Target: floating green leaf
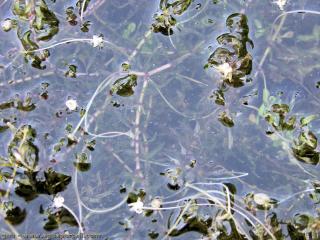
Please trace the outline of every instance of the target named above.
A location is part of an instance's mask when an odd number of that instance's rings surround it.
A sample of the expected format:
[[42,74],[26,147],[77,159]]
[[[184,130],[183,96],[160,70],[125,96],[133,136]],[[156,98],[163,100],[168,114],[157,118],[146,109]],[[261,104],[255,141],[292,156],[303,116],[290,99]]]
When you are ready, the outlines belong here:
[[137,84],[137,75],[133,74],[128,74],[127,76],[120,78],[115,81],[111,87],[110,91],[111,95],[116,94],[123,97],[127,97],[133,95],[134,93],[134,88]]
[[271,107],[271,111],[264,113],[265,119],[268,123],[272,125],[276,130],[281,131],[291,131],[295,129],[296,121],[296,117],[294,116],[290,116],[287,120],[287,113],[289,113],[290,109],[288,105],[286,104],[273,104]]
[[17,225],[22,223],[25,219],[27,214],[26,209],[23,209],[23,210],[19,207],[15,207],[11,209],[6,211],[6,213],[5,220],[6,220],[13,225]]
[[214,91],[212,96],[209,97],[214,98],[214,100],[216,104],[224,106],[225,104],[224,90],[220,88],[220,89]]
[[18,129],[15,134],[8,146],[8,156],[10,162],[16,164],[21,167],[25,168],[25,170],[30,171],[35,171],[39,160],[39,156],[38,155],[39,151],[37,147],[34,142],[36,135],[36,131],[29,125],[24,125]]
[[300,123],[302,127],[305,126],[306,126],[312,121],[318,118],[318,115],[311,115],[307,117],[303,117],[300,119]]
[[18,185],[15,190],[16,194],[21,197],[28,201],[32,200],[38,196],[38,194],[45,194],[52,195],[56,194],[65,190],[68,185],[71,181],[71,177],[61,173],[56,172],[50,168],[44,172],[44,180],[37,179],[38,172],[26,172],[22,179],[18,181]]
[[59,228],[62,224],[65,224],[76,227],[78,224],[76,220],[72,214],[67,210],[64,208],[60,208],[60,209],[54,212],[49,214],[48,219],[44,226],[42,227],[47,231],[52,231]]
[[234,126],[234,122],[232,118],[227,114],[228,113],[224,111],[220,113],[218,119],[224,126],[228,127],[232,127]]
[[253,42],[248,38],[249,29],[247,21],[247,18],[244,14],[236,13],[229,16],[226,21],[226,24],[229,29],[230,33],[224,33],[217,37],[217,42],[222,46],[217,48],[209,57],[205,68],[213,67],[221,74],[223,83],[225,83],[233,87],[239,87],[243,86],[247,76],[251,73],[252,69],[252,57],[249,53],[247,49],[247,43],[253,48]]
[[92,163],[88,162],[88,157],[86,153],[81,153],[76,155],[76,161],[73,162],[74,165],[79,171],[84,172],[90,170],[91,166],[91,164]]
[[65,74],[66,77],[75,78],[77,77],[77,67],[76,65],[72,65],[72,64],[68,66],[68,69]]
[[315,135],[310,131],[304,132],[305,131],[301,132],[297,140],[295,140],[292,149],[294,155],[298,160],[303,162],[309,164],[315,165],[319,163],[320,156],[320,152],[316,151],[317,145],[317,139]]
[[152,31],[156,33],[161,33],[166,36],[174,34],[173,33],[173,27],[176,25],[177,21],[175,18],[166,11],[162,11],[164,12],[160,14],[156,14],[154,18],[155,20],[155,21],[152,25]]
[[39,0],[36,5],[34,9],[35,13],[35,18],[33,24],[33,26],[37,34],[37,40],[40,41],[48,41],[52,39],[59,31],[59,21],[53,12],[49,10],[49,9],[46,4],[43,0]]
[[76,23],[78,23],[76,19],[77,19],[77,15],[74,12],[74,8],[72,7],[68,7],[65,12],[66,12],[67,17],[66,18],[66,19],[71,26],[74,26],[78,24]]

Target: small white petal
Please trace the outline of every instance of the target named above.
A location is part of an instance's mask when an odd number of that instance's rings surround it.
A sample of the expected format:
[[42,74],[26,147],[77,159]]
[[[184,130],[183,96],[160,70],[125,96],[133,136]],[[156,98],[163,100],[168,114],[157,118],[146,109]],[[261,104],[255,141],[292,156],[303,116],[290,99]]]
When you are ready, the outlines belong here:
[[72,111],[76,110],[77,106],[77,101],[73,99],[68,99],[65,104],[66,104],[67,108],[71,111]]

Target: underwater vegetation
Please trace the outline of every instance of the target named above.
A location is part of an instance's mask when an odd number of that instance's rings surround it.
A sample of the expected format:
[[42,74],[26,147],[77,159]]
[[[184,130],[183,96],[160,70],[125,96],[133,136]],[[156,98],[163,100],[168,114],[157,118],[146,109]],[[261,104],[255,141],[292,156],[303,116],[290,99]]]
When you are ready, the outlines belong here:
[[86,0],[66,1],[44,0],[1,0],[0,5],[0,194],[0,239],[49,239],[53,237],[83,239],[160,239],[275,240],[288,239],[299,240],[320,239],[320,185],[319,172],[320,150],[320,112],[320,5],[315,0],[279,1],[225,0],[109,0]]

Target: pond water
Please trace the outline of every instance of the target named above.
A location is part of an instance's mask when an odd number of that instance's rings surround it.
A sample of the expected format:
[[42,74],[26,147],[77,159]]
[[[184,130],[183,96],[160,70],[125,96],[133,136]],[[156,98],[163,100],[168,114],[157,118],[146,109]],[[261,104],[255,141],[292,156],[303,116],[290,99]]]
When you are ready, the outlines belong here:
[[320,147],[317,140],[320,136],[320,2],[316,0],[151,0],[76,0],[72,1],[38,0],[0,0],[0,145],[0,191],[1,239],[271,239],[320,239],[320,188],[319,169]]

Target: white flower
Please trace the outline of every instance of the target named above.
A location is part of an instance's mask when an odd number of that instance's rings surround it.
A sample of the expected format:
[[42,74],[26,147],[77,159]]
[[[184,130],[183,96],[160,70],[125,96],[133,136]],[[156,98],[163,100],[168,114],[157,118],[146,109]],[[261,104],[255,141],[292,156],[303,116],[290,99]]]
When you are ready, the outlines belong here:
[[76,137],[72,134],[69,134],[67,135],[68,141],[73,142],[77,142],[77,141]]
[[7,19],[3,21],[1,25],[3,30],[3,31],[7,32],[7,31],[11,30],[12,26],[13,27],[12,21],[11,19]]
[[103,35],[98,35],[100,36],[96,35],[93,35],[93,37],[91,41],[93,46],[94,47],[98,47],[102,48],[104,45],[104,40]]
[[278,0],[274,2],[274,3],[278,5],[279,8],[282,12],[284,10],[284,6],[287,4],[287,0]]
[[232,74],[233,70],[229,63],[223,63],[223,64],[216,66],[215,67],[217,71],[218,71],[223,75],[224,79],[228,79],[230,82],[232,79]]
[[141,214],[143,211],[143,207],[144,205],[140,198],[138,198],[137,202],[131,203],[127,205],[130,207],[130,211],[133,211],[139,214]]
[[151,207],[157,209],[161,208],[162,206],[162,199],[161,199],[157,197],[158,198],[154,198],[151,202]]
[[53,207],[58,208],[62,207],[64,202],[64,198],[61,196],[56,196],[53,201]]
[[77,101],[73,99],[68,99],[65,104],[66,104],[67,108],[71,111],[72,111],[76,110],[77,106]]

